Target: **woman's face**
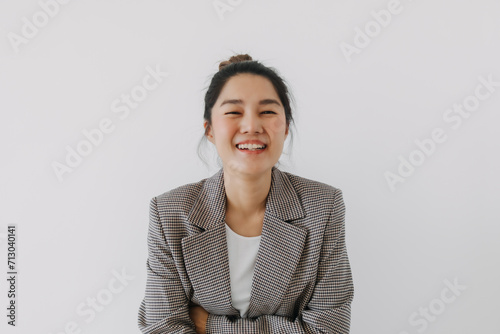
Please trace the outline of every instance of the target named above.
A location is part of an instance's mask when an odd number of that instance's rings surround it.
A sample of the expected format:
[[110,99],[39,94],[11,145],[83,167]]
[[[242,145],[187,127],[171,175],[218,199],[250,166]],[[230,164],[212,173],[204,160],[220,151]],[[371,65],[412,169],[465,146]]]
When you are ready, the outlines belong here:
[[[288,134],[288,127],[286,123],[284,108],[271,82],[263,76],[245,73],[234,76],[226,82],[212,110],[212,124],[207,133],[208,140],[214,144],[223,163],[224,169],[240,174],[254,175],[267,172],[276,164],[282,153],[285,140]],[[245,143],[250,144],[264,145],[264,148],[257,148],[253,146],[238,146]],[[203,126],[208,127],[207,120]]]

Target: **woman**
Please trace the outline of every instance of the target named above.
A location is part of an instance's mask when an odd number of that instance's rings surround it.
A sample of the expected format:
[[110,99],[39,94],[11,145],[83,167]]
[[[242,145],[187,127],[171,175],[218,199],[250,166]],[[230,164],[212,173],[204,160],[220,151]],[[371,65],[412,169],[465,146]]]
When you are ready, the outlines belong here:
[[287,86],[275,71],[245,55],[237,55],[220,64],[218,73],[214,75],[205,97],[204,128],[207,139],[215,145],[223,166],[218,172],[209,178],[174,189],[151,199],[148,239],[147,281],[146,294],[139,308],[139,328],[145,333],[350,333],[350,305],[353,298],[353,283],[345,244],[344,207],[341,189],[281,171],[275,165],[281,156],[292,119]]

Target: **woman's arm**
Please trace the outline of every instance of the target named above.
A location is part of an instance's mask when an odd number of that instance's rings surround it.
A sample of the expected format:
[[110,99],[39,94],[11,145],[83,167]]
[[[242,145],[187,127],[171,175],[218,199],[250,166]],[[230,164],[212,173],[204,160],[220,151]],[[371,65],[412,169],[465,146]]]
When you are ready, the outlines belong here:
[[148,234],[148,247],[147,274],[146,294],[140,305],[138,320],[139,327],[142,333],[146,334],[169,333],[188,333],[195,334],[195,324],[191,319],[189,313],[189,301],[182,286],[171,252],[165,239],[164,233],[161,226],[155,196],[150,203],[150,220]]
[[206,326],[206,334],[217,333],[217,334],[232,333],[328,333],[345,334],[349,333],[350,323],[351,303],[354,293],[351,271],[345,244],[345,209],[341,190],[337,189],[334,195],[333,212],[326,226],[315,288],[312,297],[300,315],[295,319],[274,315],[263,315],[254,319],[240,318],[233,320],[226,316],[209,314]]

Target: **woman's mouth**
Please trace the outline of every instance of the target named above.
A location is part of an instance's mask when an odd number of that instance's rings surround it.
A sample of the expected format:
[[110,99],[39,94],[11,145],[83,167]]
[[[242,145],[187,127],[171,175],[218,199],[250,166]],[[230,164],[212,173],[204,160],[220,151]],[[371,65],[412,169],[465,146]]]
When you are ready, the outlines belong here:
[[267,147],[267,145],[253,144],[238,144],[240,145],[236,145],[236,148],[241,151],[243,151],[256,152],[265,150]]

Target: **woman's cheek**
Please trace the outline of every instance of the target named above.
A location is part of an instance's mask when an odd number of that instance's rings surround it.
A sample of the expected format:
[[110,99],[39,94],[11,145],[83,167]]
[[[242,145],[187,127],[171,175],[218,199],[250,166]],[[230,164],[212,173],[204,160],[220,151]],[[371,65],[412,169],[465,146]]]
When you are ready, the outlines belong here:
[[275,120],[274,120],[271,126],[274,133],[281,134],[284,136],[286,129],[286,120],[284,119],[277,119]]

